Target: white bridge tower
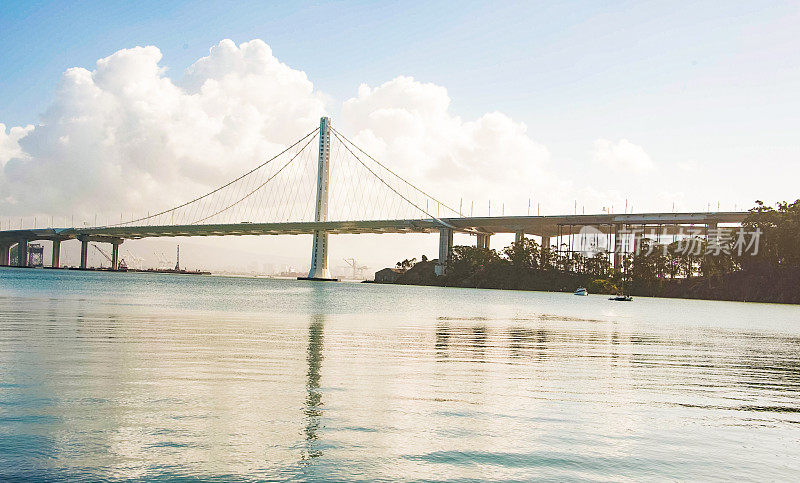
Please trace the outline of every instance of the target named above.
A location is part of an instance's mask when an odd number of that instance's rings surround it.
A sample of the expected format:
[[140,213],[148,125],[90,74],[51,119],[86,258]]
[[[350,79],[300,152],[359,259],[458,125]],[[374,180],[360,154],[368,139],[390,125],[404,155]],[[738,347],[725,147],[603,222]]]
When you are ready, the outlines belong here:
[[[330,153],[330,120],[327,116],[320,119],[319,140],[319,156],[316,201],[315,222],[323,222],[328,221],[329,171]],[[331,276],[328,266],[328,233],[323,230],[315,230],[313,236],[313,244],[311,266],[308,277],[298,277],[304,280],[313,280],[336,281]]]

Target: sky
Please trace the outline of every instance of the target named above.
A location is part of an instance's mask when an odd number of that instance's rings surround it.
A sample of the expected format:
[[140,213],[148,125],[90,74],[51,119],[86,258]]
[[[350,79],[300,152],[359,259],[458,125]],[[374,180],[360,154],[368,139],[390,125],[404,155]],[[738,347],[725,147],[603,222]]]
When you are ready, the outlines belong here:
[[[367,149],[429,192],[453,204],[462,198],[488,211],[489,200],[510,214],[525,214],[529,198],[546,214],[623,210],[626,204],[635,211],[746,210],[757,199],[772,202],[799,198],[795,182],[800,176],[800,42],[796,33],[800,12],[797,2],[560,2],[273,2],[59,2],[3,1],[0,14],[0,227],[54,217],[88,219],[155,210],[212,188],[304,134],[323,114]],[[436,240],[383,236],[331,241],[336,257],[355,256],[377,266],[398,258],[395,248],[435,253]],[[231,242],[243,253],[290,253],[297,242],[260,239]],[[215,250],[221,241],[184,240],[202,249]],[[221,257],[198,255],[205,262]]]

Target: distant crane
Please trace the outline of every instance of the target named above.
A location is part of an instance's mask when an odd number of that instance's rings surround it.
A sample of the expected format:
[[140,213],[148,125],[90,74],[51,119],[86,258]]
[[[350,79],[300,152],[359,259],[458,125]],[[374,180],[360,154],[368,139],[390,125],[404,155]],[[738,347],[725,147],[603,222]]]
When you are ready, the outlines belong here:
[[[100,252],[103,256],[103,257],[107,259],[111,267],[113,267],[113,261],[112,257],[96,244],[91,245]],[[124,270],[127,269],[127,265],[124,259],[120,259],[118,263],[118,269]]]
[[[92,244],[93,247],[99,251],[110,263],[112,259],[110,256],[96,244]],[[102,268],[102,263],[101,266]]]
[[347,265],[352,268],[352,277],[355,281],[355,279],[364,278],[364,271],[369,267],[365,266],[359,266],[357,262],[354,258],[347,258],[343,260],[347,263]]
[[141,270],[143,269],[143,265],[144,259],[135,255],[131,251],[126,249],[127,258],[129,258],[133,261],[135,269]]
[[171,263],[166,255],[162,252],[154,252],[158,260],[158,268],[161,269],[169,269],[171,265]]

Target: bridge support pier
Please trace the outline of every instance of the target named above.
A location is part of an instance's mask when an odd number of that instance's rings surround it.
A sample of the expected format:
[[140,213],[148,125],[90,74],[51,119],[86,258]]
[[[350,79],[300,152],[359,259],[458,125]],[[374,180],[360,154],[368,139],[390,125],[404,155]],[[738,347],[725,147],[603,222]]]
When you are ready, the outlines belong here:
[[111,269],[114,270],[119,270],[119,246],[122,242],[121,238],[120,240],[116,240],[112,242]]
[[28,240],[19,240],[17,247],[17,267],[28,267]]
[[328,265],[328,233],[322,230],[315,230],[314,234],[311,266],[308,277],[299,277],[299,279],[306,280],[335,281],[338,279],[332,278]]
[[541,249],[540,255],[541,259],[541,267],[547,267],[549,263],[550,241],[550,236],[547,234],[541,234],[541,245],[540,249]]
[[644,238],[644,227],[640,230],[635,230],[633,238],[633,245],[632,250],[635,255],[640,255],[643,251],[642,242]]
[[7,244],[0,244],[0,266],[6,265],[6,266],[10,264],[10,251],[11,245],[6,243]]
[[60,248],[61,240],[57,239],[52,241],[52,257],[51,268],[59,268],[60,264]]
[[89,240],[85,238],[79,238],[81,243],[80,256],[80,269],[86,269],[88,261],[88,248]]
[[488,249],[490,245],[490,235],[488,234],[478,234],[477,237],[476,246],[477,248]]
[[621,271],[623,267],[623,241],[620,237],[620,232],[621,228],[619,224],[615,224],[613,230],[614,247],[613,252],[613,268],[618,271]]
[[515,244],[519,244],[524,240],[525,236],[525,235],[524,231],[517,231],[515,234]]
[[450,228],[442,227],[440,229],[439,252],[439,256],[436,264],[434,268],[436,276],[445,275],[447,263],[449,262],[452,252],[453,242],[453,230]]

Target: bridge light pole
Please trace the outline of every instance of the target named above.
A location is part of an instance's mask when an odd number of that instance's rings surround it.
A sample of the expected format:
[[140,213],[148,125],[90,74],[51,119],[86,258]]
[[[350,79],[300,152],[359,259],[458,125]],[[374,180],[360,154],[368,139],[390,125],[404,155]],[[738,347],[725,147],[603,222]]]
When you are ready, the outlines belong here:
[[[319,140],[319,156],[316,201],[315,222],[326,222],[328,218],[329,168],[330,156],[330,120],[327,116],[320,119]],[[311,265],[308,277],[297,277],[302,280],[312,280],[335,281],[331,276],[328,266],[328,232],[318,229],[314,231]]]

